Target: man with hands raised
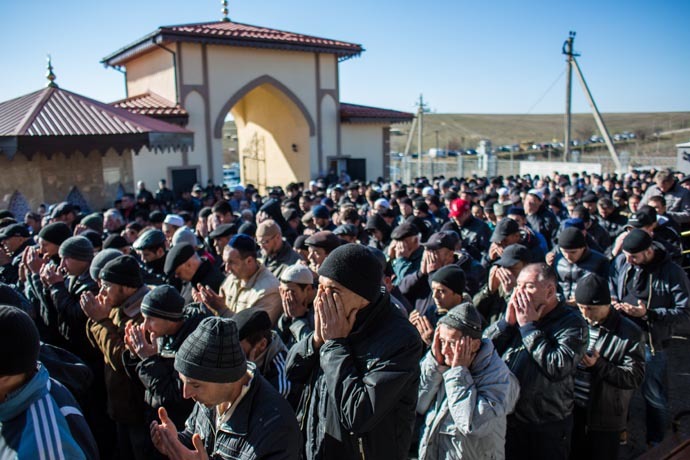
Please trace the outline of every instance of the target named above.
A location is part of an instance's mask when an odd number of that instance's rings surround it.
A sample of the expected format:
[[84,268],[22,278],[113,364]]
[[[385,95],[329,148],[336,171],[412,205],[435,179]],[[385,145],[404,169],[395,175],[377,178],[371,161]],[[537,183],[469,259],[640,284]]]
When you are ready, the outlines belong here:
[[505,318],[494,323],[485,334],[491,339],[497,351],[520,382],[520,396],[514,414],[508,417],[505,452],[508,459],[567,459],[570,451],[570,439],[573,423],[572,415],[574,403],[574,375],[578,364],[584,355],[588,341],[587,325],[579,313],[560,302],[557,295],[556,276],[552,268],[544,263],[526,265],[518,276],[515,289],[507,307]]
[[236,323],[229,318],[210,317],[204,319],[182,344],[175,355],[174,368],[179,372],[183,387],[183,397],[197,402],[183,429],[180,433],[163,406],[157,410],[161,422],[153,421],[150,426],[151,438],[156,449],[168,458],[174,460],[191,460],[270,459],[295,460],[299,458],[300,440],[299,429],[294,414],[287,401],[262,377],[255,364],[246,361],[239,341]]
[[302,414],[302,428],[306,440],[305,459],[405,458],[411,441],[419,380],[419,362],[422,352],[422,343],[415,328],[391,302],[388,294],[381,291],[382,268],[375,255],[365,246],[347,243],[331,252],[319,268],[319,288],[314,304],[314,331],[295,344],[288,354],[288,376],[293,383],[304,384],[306,393],[298,412]]
[[667,359],[665,350],[669,343],[675,326],[687,321],[690,314],[688,304],[690,297],[690,282],[682,268],[672,261],[668,252],[645,231],[640,229],[632,229],[625,237],[622,244],[623,253],[614,260],[609,281],[611,289],[613,307],[640,327],[646,337],[645,351],[646,373],[641,389],[646,405],[647,442],[651,445],[659,444],[663,439],[670,420],[667,375]]
[[504,458],[506,423],[507,414],[512,412],[519,396],[519,384],[516,378],[497,354],[491,341],[482,338],[482,317],[470,302],[466,302],[454,307],[440,320],[435,332],[432,346],[421,362],[421,379],[417,412],[425,418],[419,453],[420,460],[455,458],[459,459]]
[[147,293],[142,300],[140,309],[143,316],[143,324],[128,323],[125,328],[125,341],[127,349],[122,358],[131,379],[140,381],[145,389],[145,400],[148,406],[146,416],[148,423],[154,419],[158,408],[164,406],[168,407],[170,417],[176,425],[181,426],[192,411],[193,402],[184,400],[182,393],[182,385],[178,373],[173,367],[175,355],[184,341],[207,314],[198,304],[185,305],[184,299],[174,286],[162,285],[156,287]]

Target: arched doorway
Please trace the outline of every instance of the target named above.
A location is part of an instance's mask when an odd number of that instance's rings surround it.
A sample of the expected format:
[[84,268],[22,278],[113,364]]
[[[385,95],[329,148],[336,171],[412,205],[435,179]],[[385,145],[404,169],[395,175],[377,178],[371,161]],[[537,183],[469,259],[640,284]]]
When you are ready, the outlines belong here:
[[311,138],[315,133],[314,123],[303,103],[286,87],[277,80],[269,76],[263,76],[252,81],[235,93],[223,107],[216,122],[214,133],[216,138],[221,138],[223,125],[229,112],[236,125],[238,142],[238,152],[242,182],[254,184],[263,192],[267,186],[308,181],[310,177]]

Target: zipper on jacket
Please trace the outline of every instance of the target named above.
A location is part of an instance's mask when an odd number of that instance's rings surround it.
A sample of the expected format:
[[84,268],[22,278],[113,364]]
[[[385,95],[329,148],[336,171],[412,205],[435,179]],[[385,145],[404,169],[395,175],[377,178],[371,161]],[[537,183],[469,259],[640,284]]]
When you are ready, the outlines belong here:
[[362,460],[366,460],[365,452],[364,451],[363,438],[359,436],[358,441],[359,449],[361,458]]
[[652,325],[649,320],[649,309],[651,305],[652,295],[653,294],[652,287],[653,276],[650,272],[648,286],[649,291],[646,308],[647,310],[646,316],[647,315],[646,323],[647,323],[650,346],[650,351],[653,357],[655,354],[655,349],[653,343],[652,329]]

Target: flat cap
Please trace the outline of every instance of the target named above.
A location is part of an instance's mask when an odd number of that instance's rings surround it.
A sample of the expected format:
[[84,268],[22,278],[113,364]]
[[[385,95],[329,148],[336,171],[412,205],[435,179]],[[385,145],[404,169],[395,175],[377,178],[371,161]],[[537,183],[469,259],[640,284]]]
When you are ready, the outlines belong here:
[[209,234],[210,239],[215,239],[221,237],[225,237],[233,235],[237,233],[237,228],[236,224],[232,223],[227,224],[222,224],[217,227],[211,232]]
[[403,222],[395,228],[391,234],[392,240],[401,240],[410,236],[414,236],[421,233],[418,227],[410,222]]
[[305,240],[305,245],[309,247],[316,247],[325,249],[329,253],[341,245],[342,241],[336,235],[329,231],[322,231],[315,233]]
[[432,235],[427,242],[422,244],[426,249],[433,250],[437,250],[442,248],[446,248],[454,251],[456,247],[460,240],[459,235],[454,231],[440,231]]
[[134,242],[132,245],[135,250],[142,250],[154,247],[164,246],[166,242],[166,238],[163,232],[159,230],[155,229],[149,229],[141,234]]
[[169,276],[173,275],[178,267],[183,264],[195,254],[195,249],[190,243],[181,243],[172,247],[166,256],[164,267],[164,272]]

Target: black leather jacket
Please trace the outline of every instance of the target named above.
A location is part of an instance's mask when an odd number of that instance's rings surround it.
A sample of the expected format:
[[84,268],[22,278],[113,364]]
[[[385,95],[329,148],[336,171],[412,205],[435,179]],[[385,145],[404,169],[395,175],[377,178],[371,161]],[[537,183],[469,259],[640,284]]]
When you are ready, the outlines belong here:
[[653,350],[664,349],[671,337],[674,325],[688,321],[690,317],[690,282],[682,268],[670,260],[665,249],[655,243],[655,260],[645,266],[637,267],[626,262],[624,254],[620,254],[614,261],[611,267],[610,286],[612,296],[622,301],[628,294],[627,287],[629,278],[634,275],[636,270],[642,270],[641,276],[647,277],[647,282],[651,287],[647,298],[641,299],[647,306],[648,311],[645,319],[641,318],[629,318],[650,335],[647,340]]
[[574,264],[569,262],[558,250],[554,263],[558,278],[558,282],[566,300],[573,297],[576,289],[578,280],[589,273],[594,273],[606,279],[609,273],[609,260],[602,254],[591,249],[587,249],[580,260]]
[[481,261],[483,253],[488,251],[490,244],[490,240],[492,233],[487,223],[472,216],[470,216],[461,227],[453,220],[446,222],[441,228],[442,231],[451,230],[456,232],[460,237],[462,244],[462,248],[466,250],[476,261]]
[[260,374],[253,363],[247,362],[248,367],[253,370],[254,376],[248,391],[237,405],[229,419],[221,424],[220,428],[216,431],[216,409],[207,407],[197,402],[182,431],[178,433],[178,439],[189,448],[193,450],[192,438],[195,433],[200,433],[206,452],[211,460],[250,459],[298,460],[301,442],[298,425],[293,412],[288,403]]
[[553,310],[537,321],[520,327],[516,324],[511,326],[503,318],[491,326],[484,334],[492,340],[497,351],[520,382],[520,396],[513,416],[521,423],[541,424],[563,420],[572,413],[574,405],[574,376],[577,366],[585,352],[588,342],[588,328],[580,313],[560,303]]
[[609,315],[599,327],[600,333],[594,348],[600,352],[600,357],[593,366],[587,369],[591,374],[589,401],[587,408],[587,427],[599,431],[619,431],[626,428],[628,408],[634,390],[640,386],[644,378],[645,366],[644,336],[641,329],[612,308]]
[[353,329],[346,338],[329,340],[316,352],[313,347],[313,334],[309,334],[292,348],[288,355],[287,371],[290,381],[306,385],[298,413],[303,412],[302,427],[306,439],[305,458],[335,460],[360,458],[383,459],[406,459],[412,436],[420,375],[420,360],[422,356],[422,342],[416,329],[391,302],[388,294],[382,294],[379,300],[359,311]]

